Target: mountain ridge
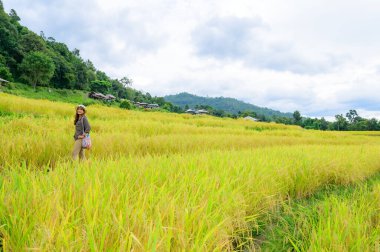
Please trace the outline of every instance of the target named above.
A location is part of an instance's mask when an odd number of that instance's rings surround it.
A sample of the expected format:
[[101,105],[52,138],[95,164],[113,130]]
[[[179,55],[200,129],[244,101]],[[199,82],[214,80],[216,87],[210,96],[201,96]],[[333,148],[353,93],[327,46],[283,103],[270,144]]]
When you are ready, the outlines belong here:
[[191,108],[193,108],[197,105],[207,105],[217,109],[223,110],[230,113],[234,114],[238,114],[238,112],[251,111],[255,112],[258,115],[263,115],[267,117],[272,117],[276,116],[283,117],[292,117],[292,113],[288,113],[279,111],[265,107],[258,106],[239,100],[235,98],[227,97],[205,97],[192,94],[186,92],[182,92],[174,95],[168,95],[164,97],[165,100],[183,108],[187,105]]

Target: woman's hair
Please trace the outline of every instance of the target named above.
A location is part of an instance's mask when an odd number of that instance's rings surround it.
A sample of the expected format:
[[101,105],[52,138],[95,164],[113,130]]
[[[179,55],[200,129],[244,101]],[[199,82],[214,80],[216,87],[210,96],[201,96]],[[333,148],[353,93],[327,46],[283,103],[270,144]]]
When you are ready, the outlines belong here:
[[76,112],[75,116],[74,125],[76,125],[76,124],[79,119],[79,114],[77,112],[78,109],[82,109],[84,111],[83,115],[85,115],[86,111],[84,107],[82,106],[77,106],[76,108]]

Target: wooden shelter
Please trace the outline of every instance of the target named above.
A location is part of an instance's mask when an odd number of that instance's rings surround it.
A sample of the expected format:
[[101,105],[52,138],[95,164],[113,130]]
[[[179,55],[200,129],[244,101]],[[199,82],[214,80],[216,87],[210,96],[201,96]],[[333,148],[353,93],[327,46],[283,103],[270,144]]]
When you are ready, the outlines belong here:
[[0,78],[0,87],[1,87],[3,83],[7,83],[10,82],[4,79]]

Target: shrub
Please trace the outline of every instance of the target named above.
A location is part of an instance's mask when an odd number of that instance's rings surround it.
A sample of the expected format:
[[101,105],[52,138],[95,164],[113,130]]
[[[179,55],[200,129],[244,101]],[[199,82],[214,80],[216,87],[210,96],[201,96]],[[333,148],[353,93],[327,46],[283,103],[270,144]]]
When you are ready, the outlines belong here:
[[127,110],[131,109],[132,105],[131,104],[128,100],[125,100],[120,103],[120,108],[129,109]]
[[90,101],[85,101],[84,100],[83,105],[87,106],[86,107],[97,103],[94,101],[88,100]]
[[8,89],[12,90],[16,88],[15,84],[11,82],[6,83],[5,85]]

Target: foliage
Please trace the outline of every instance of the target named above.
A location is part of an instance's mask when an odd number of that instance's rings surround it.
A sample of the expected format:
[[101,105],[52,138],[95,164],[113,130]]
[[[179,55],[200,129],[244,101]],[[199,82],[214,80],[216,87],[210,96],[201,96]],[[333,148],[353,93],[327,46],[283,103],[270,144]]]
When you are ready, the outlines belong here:
[[244,112],[239,111],[238,114],[239,117],[245,117],[250,116],[254,118],[258,117],[257,116],[257,114],[255,112],[251,111],[242,111]]
[[333,122],[329,122],[323,117],[319,119],[317,118],[301,117],[296,115],[297,119],[290,120],[289,118],[285,117],[275,117],[274,120],[275,122],[284,124],[288,125],[295,124],[300,126],[306,129],[321,130],[352,131],[373,131],[380,130],[380,121],[374,118],[368,119],[360,117],[356,111],[357,110],[350,110],[345,117],[341,114],[336,115],[335,118],[336,120]]
[[23,78],[27,80],[35,89],[37,85],[48,85],[50,80],[54,73],[54,69],[55,67],[50,57],[45,54],[41,52],[31,52],[24,58],[20,66],[20,69],[23,74]]
[[300,112],[296,110],[293,114],[293,116],[294,124],[299,125],[302,119]]
[[9,16],[10,16],[12,20],[17,22],[21,20],[20,17],[19,17],[14,9],[11,9],[10,14],[9,12]]
[[361,118],[358,114],[356,110],[350,110],[348,111],[350,112],[346,113],[346,117],[351,125],[352,124],[353,124],[360,121],[361,119]]
[[132,108],[132,104],[127,100],[125,100],[120,103],[120,108],[127,109],[128,109],[128,110]]
[[111,84],[110,82],[103,80],[98,80],[96,81],[92,81],[90,87],[91,91],[99,92],[105,94],[107,94],[112,85]]
[[8,81],[13,81],[13,77],[11,73],[10,72],[9,68],[3,65],[0,65],[0,78],[2,78]]
[[123,77],[119,82],[125,87],[130,86],[132,85],[133,81],[133,80],[127,77]]

